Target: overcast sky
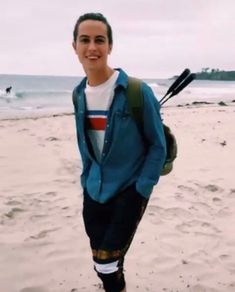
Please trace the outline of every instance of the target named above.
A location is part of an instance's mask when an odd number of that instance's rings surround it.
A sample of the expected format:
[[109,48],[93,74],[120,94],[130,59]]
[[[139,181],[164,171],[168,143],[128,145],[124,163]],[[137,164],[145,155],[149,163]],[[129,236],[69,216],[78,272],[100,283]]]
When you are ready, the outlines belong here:
[[154,77],[169,77],[180,73],[184,68],[188,67],[193,71],[200,71],[202,67],[218,68],[226,70],[235,70],[235,0],[88,0],[0,0],[0,74],[28,74],[51,75],[84,75],[82,68],[71,46],[73,28],[78,16],[86,12],[101,12],[107,17],[113,29],[114,41],[114,46],[110,59],[110,65],[114,67],[121,67],[131,74],[141,78]]

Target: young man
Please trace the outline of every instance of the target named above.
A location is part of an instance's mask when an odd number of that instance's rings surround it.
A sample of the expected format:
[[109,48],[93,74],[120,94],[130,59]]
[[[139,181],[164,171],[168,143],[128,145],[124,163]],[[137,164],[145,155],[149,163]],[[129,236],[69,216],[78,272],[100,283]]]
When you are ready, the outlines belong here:
[[74,32],[73,48],[85,72],[86,76],[73,91],[78,143],[83,165],[83,170],[81,176],[81,182],[84,192],[83,215],[86,232],[90,240],[95,270],[102,281],[106,292],[126,292],[126,286],[123,271],[124,256],[132,240],[139,222],[144,212],[154,185],[158,182],[161,170],[165,160],[166,151],[165,138],[159,111],[159,105],[150,88],[143,81],[141,88],[144,98],[143,126],[144,130],[144,136],[140,133],[128,107],[126,93],[129,78],[123,70],[111,68],[108,64],[108,56],[111,52],[113,43],[112,36],[112,30],[104,15],[97,13],[88,13],[80,17],[75,25]]

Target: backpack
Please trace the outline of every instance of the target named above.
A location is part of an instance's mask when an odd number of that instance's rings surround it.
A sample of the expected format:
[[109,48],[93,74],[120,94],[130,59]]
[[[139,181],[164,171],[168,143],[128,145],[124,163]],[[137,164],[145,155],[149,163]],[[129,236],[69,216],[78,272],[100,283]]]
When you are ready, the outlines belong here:
[[[128,77],[127,98],[129,108],[132,116],[135,121],[138,128],[142,136],[144,137],[143,130],[143,96],[141,90],[141,80],[132,77]],[[165,162],[163,168],[161,172],[161,175],[166,175],[170,173],[172,171],[173,167],[173,163],[177,156],[177,146],[176,139],[174,135],[169,127],[163,123],[163,128],[166,140],[167,153]]]

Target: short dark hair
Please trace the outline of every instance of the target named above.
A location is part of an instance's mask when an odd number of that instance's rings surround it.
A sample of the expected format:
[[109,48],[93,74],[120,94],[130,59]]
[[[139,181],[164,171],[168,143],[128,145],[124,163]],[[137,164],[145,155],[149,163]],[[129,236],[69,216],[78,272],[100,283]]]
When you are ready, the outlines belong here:
[[73,35],[73,39],[75,43],[77,39],[78,30],[79,26],[83,21],[90,20],[94,20],[103,22],[106,25],[107,29],[108,40],[110,45],[114,44],[113,43],[112,29],[106,18],[100,13],[87,13],[85,14],[80,16],[77,21],[74,28]]

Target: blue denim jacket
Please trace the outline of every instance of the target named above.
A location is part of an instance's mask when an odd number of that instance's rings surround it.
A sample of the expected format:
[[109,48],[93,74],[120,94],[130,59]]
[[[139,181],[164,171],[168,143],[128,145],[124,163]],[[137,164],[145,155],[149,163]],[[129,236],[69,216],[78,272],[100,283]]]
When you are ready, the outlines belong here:
[[159,104],[151,89],[144,81],[141,88],[144,98],[144,110],[143,114],[144,124],[144,139],[130,113],[127,102],[126,91],[128,81],[128,77],[123,70],[118,69],[120,73],[116,83],[114,98],[108,114],[102,158],[100,164],[96,161],[89,146],[85,129],[85,120],[86,108],[85,95],[86,77],[74,90],[75,97],[77,108],[75,114],[77,133],[77,139],[83,165],[83,170],[81,176],[81,184],[93,199],[101,203],[107,202],[111,198],[130,185],[135,183],[137,192],[148,199],[154,186],[158,181],[166,156],[166,144],[159,109]]

